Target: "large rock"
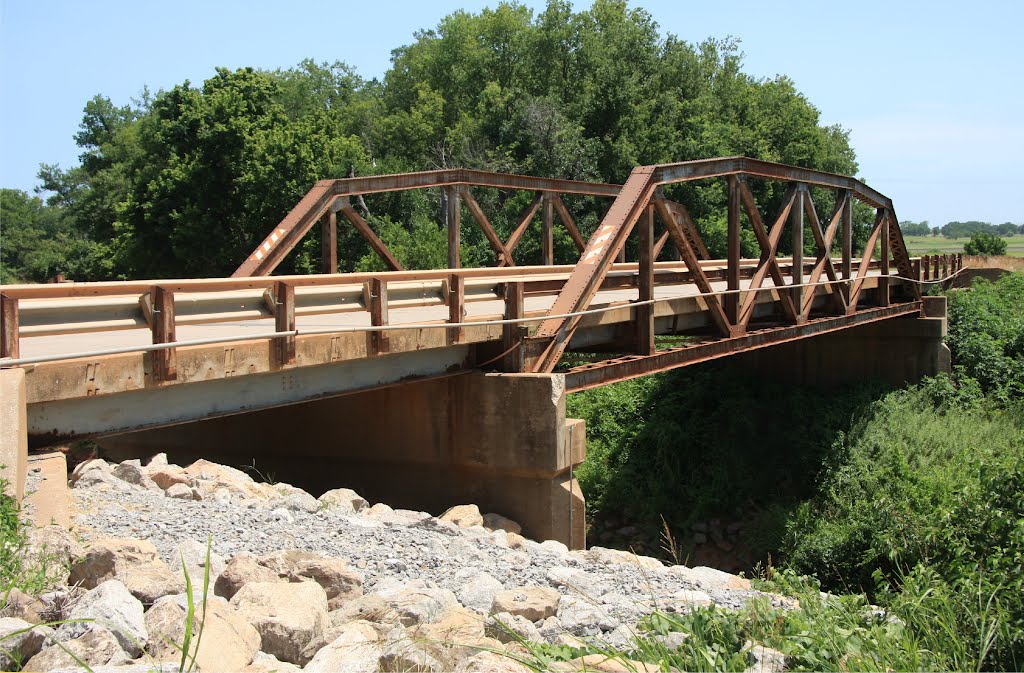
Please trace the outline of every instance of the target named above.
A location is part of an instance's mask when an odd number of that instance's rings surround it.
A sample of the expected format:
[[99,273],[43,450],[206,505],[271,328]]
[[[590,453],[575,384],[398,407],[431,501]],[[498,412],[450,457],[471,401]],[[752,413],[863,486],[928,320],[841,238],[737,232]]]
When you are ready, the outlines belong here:
[[556,590],[549,587],[529,586],[510,590],[502,590],[495,595],[491,610],[494,613],[507,612],[514,615],[522,616],[533,622],[555,615],[562,595]]
[[184,468],[184,472],[190,477],[194,479],[193,486],[197,488],[204,498],[216,499],[215,495],[220,491],[230,501],[230,496],[236,496],[240,499],[251,499],[266,500],[272,491],[270,486],[258,484],[247,474],[237,469],[217,464],[206,460],[201,459]]
[[62,667],[73,667],[83,663],[90,666],[105,665],[117,666],[130,663],[133,658],[123,648],[114,633],[102,625],[94,624],[84,635],[58,645],[52,645],[41,651],[24,664],[23,671],[47,671]]
[[443,521],[447,521],[463,528],[467,528],[475,526],[482,526],[484,522],[483,518],[477,505],[472,504],[466,505],[459,505],[452,507],[446,511],[438,518]]
[[488,529],[493,531],[500,530],[508,533],[521,534],[522,530],[520,524],[502,515],[495,513],[487,513],[483,515],[483,526]]
[[532,669],[529,668],[510,657],[487,651],[483,651],[463,661],[454,669],[454,673],[532,673]]
[[411,582],[401,588],[379,591],[381,598],[398,613],[399,620],[403,625],[408,627],[424,623],[433,623],[451,608],[458,605],[458,601],[454,593],[446,589],[428,587],[419,582]]
[[369,503],[356,492],[347,488],[339,488],[325,492],[318,498],[322,510],[335,514],[342,515],[351,515],[369,507]]
[[303,669],[306,673],[335,673],[342,671],[349,673],[378,673],[381,657],[384,653],[384,646],[376,630],[371,623],[358,621],[345,625],[336,639],[318,651]]
[[[182,540],[176,547],[172,557],[183,562],[194,587],[202,587],[206,571],[208,546],[195,540]],[[211,550],[209,552],[209,577],[213,584],[226,567],[225,559]]]
[[157,485],[136,462],[127,461],[120,464],[113,469],[112,474],[119,479],[127,483],[149,490],[160,490],[160,486]]
[[320,502],[310,494],[302,489],[283,483],[279,483],[272,486],[273,495],[270,498],[285,508],[292,511],[303,511],[309,513],[313,513],[319,510],[320,506]]
[[712,568],[700,566],[692,568],[684,566],[673,566],[667,570],[673,574],[705,590],[723,589],[742,590],[751,590],[750,580]]
[[299,673],[302,669],[296,665],[286,662],[282,662],[272,655],[262,652],[257,652],[251,663],[244,668],[240,669],[239,673]]
[[[85,594],[72,609],[68,617],[68,621],[60,626],[57,632],[59,640],[78,638],[91,628],[94,622],[102,623],[111,630],[124,650],[134,657],[139,656],[148,639],[148,632],[145,625],[143,605],[127,588],[120,580],[112,579],[104,582]],[[92,622],[83,622],[78,620],[92,620]]]
[[257,558],[249,554],[242,553],[234,556],[228,561],[223,570],[218,576],[214,584],[214,594],[229,600],[244,586],[249,583],[256,582],[262,583],[283,581],[276,572],[260,564]]
[[156,548],[147,541],[131,539],[102,539],[94,542],[82,557],[72,565],[69,582],[91,590],[108,579],[116,579],[123,583],[133,595],[148,604],[163,596],[183,592],[184,580],[171,570],[158,555]]
[[485,629],[485,633],[488,637],[493,638],[502,643],[517,642],[521,639],[532,641],[539,641],[543,638],[534,623],[525,617],[504,612],[500,612],[488,618]]
[[187,474],[183,468],[176,466],[163,466],[155,469],[147,470],[147,474],[152,481],[158,485],[161,489],[166,490],[175,485],[183,485],[190,488],[191,482],[191,477]]
[[46,607],[40,600],[22,592],[17,587],[13,587],[7,591],[6,596],[0,597],[0,608],[4,616],[20,618],[32,624],[37,624],[45,620],[41,617],[46,611]]
[[624,551],[594,546],[583,554],[588,561],[603,564],[626,564],[635,565],[647,570],[664,570],[665,566],[661,561],[655,558],[639,555]]
[[[195,603],[193,619],[193,635],[189,656],[194,656],[197,666],[205,673],[220,671],[236,671],[251,662],[261,646],[261,637],[254,627],[222,598],[211,596],[206,599],[205,610],[202,603]],[[180,651],[174,644],[181,645],[184,640],[187,611],[187,597],[183,595],[162,597],[146,614],[145,621],[150,638],[146,651],[157,661],[180,660]],[[201,629],[202,637],[198,637]]]
[[0,670],[12,670],[33,657],[41,650],[47,637],[47,629],[35,626],[24,620],[14,617],[2,617],[0,621]]
[[303,649],[324,631],[329,623],[326,592],[317,584],[312,582],[288,583],[271,583],[256,582],[246,584],[231,598],[231,604],[256,628],[262,639],[262,650],[284,661],[300,665],[307,663],[303,657]]
[[101,459],[96,458],[84,461],[75,467],[69,479],[70,485],[74,486],[78,486],[83,477],[90,472],[100,472],[112,478],[112,468],[107,462]]
[[467,577],[462,577],[462,582],[457,591],[457,597],[460,603],[467,608],[486,614],[492,607],[495,595],[503,589],[503,585],[495,578],[483,572],[474,572]]
[[331,625],[336,627],[355,621],[366,621],[379,624],[399,624],[399,613],[378,594],[367,594],[346,603],[339,609],[330,612]]
[[323,557],[307,551],[299,550],[288,550],[275,552],[259,558],[259,563],[273,571],[279,576],[293,582],[311,580],[320,585],[327,593],[329,610],[336,610],[349,601],[362,595],[363,578],[359,573],[348,568],[345,562],[339,559]]
[[420,625],[416,631],[416,635],[428,641],[447,646],[472,647],[480,645],[485,637],[484,617],[464,608],[460,607],[452,607],[434,622]]
[[786,670],[786,655],[780,651],[760,645],[756,645],[749,640],[744,646],[747,650],[748,662],[748,667],[744,673],[781,673]]

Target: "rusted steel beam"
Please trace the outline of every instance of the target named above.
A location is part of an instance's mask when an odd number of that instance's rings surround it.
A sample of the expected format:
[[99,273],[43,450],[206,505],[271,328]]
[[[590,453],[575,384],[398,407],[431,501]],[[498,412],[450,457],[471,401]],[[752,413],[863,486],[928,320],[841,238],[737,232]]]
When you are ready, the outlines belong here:
[[462,193],[463,200],[474,219],[483,232],[489,243],[497,255],[498,265],[507,266],[513,266],[514,262],[510,253],[495,231],[482,209],[468,188],[463,188]]
[[869,309],[846,316],[814,319],[803,324],[778,328],[752,331],[740,336],[712,341],[690,346],[660,351],[652,355],[634,355],[607,361],[591,363],[572,369],[565,373],[566,391],[571,393],[710,360],[810,337],[829,332],[905,315],[918,314],[923,303],[916,300],[883,308]]
[[698,258],[705,260],[710,259],[710,254],[688,210],[683,204],[666,199],[666,204],[670,211],[675,215],[684,235],[686,236]]
[[[842,258],[841,267],[842,279],[849,281],[852,276],[852,232],[853,228],[852,215],[852,191],[843,189],[842,195],[844,206],[842,216],[842,237],[841,252]],[[850,296],[850,283],[843,283],[839,288],[843,295],[844,300],[848,305]]]
[[[701,267],[695,252],[675,218],[674,213],[670,210],[666,201],[655,197],[654,202],[658,214],[664,222],[693,278],[694,282],[702,293],[712,293],[712,288],[707,276]],[[729,335],[733,334],[733,328],[724,311],[719,297],[712,295],[704,298],[713,321],[716,326],[723,335]]]
[[789,182],[796,182],[835,189],[850,189],[858,199],[875,207],[892,207],[892,200],[860,181],[850,177],[809,169],[763,161],[739,156],[657,165],[654,179],[660,185],[717,177],[722,177],[732,174],[741,174]]
[[554,207],[552,201],[552,196],[550,192],[544,192],[542,199],[542,217],[541,240],[542,264],[547,265],[554,265],[554,260],[553,226],[554,212]]
[[[377,327],[389,325],[388,298],[387,280],[380,278],[374,278],[367,282],[366,292],[368,300],[368,307],[371,319],[371,325]],[[374,355],[388,352],[390,348],[390,340],[388,331],[380,331],[376,330],[370,332],[370,352]]]
[[460,186],[444,186],[446,197],[446,213],[445,224],[447,228],[448,250],[448,269],[458,269],[461,265],[461,218],[460,195]]
[[[517,323],[509,323],[502,326],[503,355],[500,366],[502,371],[512,373],[519,373],[524,371],[524,342],[528,329],[525,324]],[[505,307],[503,316],[505,320],[518,320],[523,318],[525,314],[524,305],[524,284],[520,282],[509,282],[504,285],[504,291]]]
[[[160,286],[152,286],[150,293],[153,309],[153,318],[151,328],[153,344],[164,344],[176,341],[175,328],[174,293]],[[151,371],[155,381],[164,381],[176,379],[176,349],[172,347],[151,352]]]
[[[654,297],[654,214],[655,206],[649,205],[637,225],[639,233],[638,302],[651,301]],[[635,308],[637,353],[648,355],[655,353],[655,308],[653,304],[646,304]]]
[[0,292],[0,357],[7,358],[20,358],[19,317],[19,300]]
[[369,244],[371,248],[386,264],[392,271],[401,271],[405,269],[387,247],[379,238],[369,225],[349,203],[343,202],[340,211],[357,230]]
[[666,243],[669,241],[670,237],[669,231],[666,229],[661,235],[658,239],[653,248],[653,252],[652,253],[655,261],[661,253]]
[[558,194],[552,194],[551,197],[553,201],[555,209],[564,225],[567,229],[581,253],[586,249],[586,242],[583,238],[568,210],[561,198]]
[[[275,331],[280,332],[294,331],[296,327],[295,316],[295,300],[294,287],[289,283],[282,281],[276,281],[274,288],[275,309],[274,313],[275,323]],[[295,347],[296,341],[295,336],[282,336],[274,338],[274,346],[276,354],[276,362],[279,367],[295,364]]]
[[[594,294],[600,286],[615,257],[624,244],[632,228],[647,206],[655,189],[652,179],[653,167],[637,167],[633,171],[600,225],[592,236],[582,256],[550,310],[548,315],[560,315],[576,312],[588,306]],[[542,322],[537,332],[537,343],[542,345],[547,342],[533,364],[532,370],[536,372],[549,372],[553,370],[565,349],[578,322],[578,318],[552,318]]]
[[871,264],[874,248],[879,238],[882,228],[883,223],[887,217],[885,209],[877,209],[876,219],[868,240],[865,246],[864,254],[862,258],[854,281],[852,286],[850,299],[847,308],[847,314],[850,315],[856,311],[860,296],[861,290]]
[[[890,206],[890,224],[888,232],[889,247],[892,256],[896,263],[898,274],[904,277],[913,277],[914,272],[908,250],[894,210]],[[912,290],[915,298],[921,299],[921,289],[919,285],[913,283]]]
[[[522,214],[520,221],[515,230],[513,231],[505,245],[510,256],[520,241],[523,235],[528,228],[543,200],[543,193],[538,192]],[[504,264],[499,264],[499,266],[504,266]]]
[[328,274],[335,274],[338,272],[337,249],[337,215],[334,209],[330,210],[321,217],[321,273]]
[[927,255],[923,255],[919,261],[920,261],[922,269],[921,276],[921,280],[930,280],[930,257]]
[[[803,283],[804,202],[806,197],[807,189],[806,184],[797,184],[795,203],[791,213],[792,253],[793,260],[791,274],[793,285],[799,285]],[[794,305],[798,308],[803,305],[804,287],[793,287],[791,293]],[[804,319],[804,315],[798,314],[798,323]]]
[[[775,286],[782,288],[785,284],[785,278],[775,255],[784,230],[784,226],[794,204],[796,191],[792,186],[783,198],[783,206],[770,232],[766,232],[756,201],[745,180],[740,180],[740,194],[762,253],[761,258],[753,275],[749,289],[740,308],[739,317],[740,325],[746,328],[750,322],[757,300],[758,289],[762,286],[766,273],[770,273]],[[778,292],[785,318],[796,323],[798,313],[794,305],[792,297],[786,289]]]
[[881,276],[878,281],[878,286],[876,292],[881,306],[888,306],[890,303],[890,284],[888,276],[890,272],[890,232],[895,225],[892,218],[892,211],[886,208],[886,216],[882,223],[882,230],[879,237],[880,241],[880,250]]
[[[806,213],[809,220],[817,251],[817,258],[810,275],[809,284],[813,286],[819,282],[823,270],[830,281],[836,281],[838,277],[833,266],[831,256],[831,246],[843,212],[843,202],[838,203],[831,218],[827,231],[822,232],[822,227],[812,200],[810,193],[807,193],[804,203]],[[838,315],[845,315],[846,309],[846,303],[839,291],[838,286],[834,284],[824,289]],[[809,316],[817,290],[815,287],[810,287],[801,310],[801,315],[804,319]]]
[[[449,314],[449,323],[461,323],[465,315],[465,308],[464,303],[465,293],[464,278],[461,274],[449,274],[447,286]],[[448,344],[457,344],[462,340],[464,332],[463,328],[460,326],[447,328]]]
[[[740,214],[740,189],[737,175],[728,175],[727,180],[727,290],[737,292],[740,288],[741,231]],[[726,316],[731,324],[742,330],[739,319],[740,294],[730,294],[723,297]]]

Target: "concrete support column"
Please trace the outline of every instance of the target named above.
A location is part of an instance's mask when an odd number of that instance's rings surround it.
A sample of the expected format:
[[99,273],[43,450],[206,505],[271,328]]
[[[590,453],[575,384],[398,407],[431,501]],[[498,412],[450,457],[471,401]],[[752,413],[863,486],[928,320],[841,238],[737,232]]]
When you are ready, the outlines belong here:
[[485,512],[497,512],[519,522],[529,538],[558,540],[573,548],[585,547],[585,501],[571,470],[585,458],[585,423],[565,417],[564,376],[543,374],[472,374],[415,382],[356,394],[108,438],[101,442],[112,459],[143,457],[165,450],[173,462],[184,464],[201,457],[235,466],[255,464],[260,471],[318,494],[333,487],[351,487],[372,502],[383,502],[395,507],[423,510],[436,514],[455,504],[475,503]]
[[0,475],[8,481],[8,495],[13,496],[20,505],[24,497],[28,454],[25,373],[22,368],[0,370]]

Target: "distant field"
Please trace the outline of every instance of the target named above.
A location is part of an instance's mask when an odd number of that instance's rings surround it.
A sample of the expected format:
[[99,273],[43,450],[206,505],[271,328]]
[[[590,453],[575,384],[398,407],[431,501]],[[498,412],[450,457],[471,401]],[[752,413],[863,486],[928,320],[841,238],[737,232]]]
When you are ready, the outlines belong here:
[[[951,239],[941,236],[904,236],[910,255],[915,256],[926,254],[947,254],[963,252],[963,247],[969,238]],[[1024,257],[1024,235],[1017,235],[1003,239],[1007,241],[1007,256]]]

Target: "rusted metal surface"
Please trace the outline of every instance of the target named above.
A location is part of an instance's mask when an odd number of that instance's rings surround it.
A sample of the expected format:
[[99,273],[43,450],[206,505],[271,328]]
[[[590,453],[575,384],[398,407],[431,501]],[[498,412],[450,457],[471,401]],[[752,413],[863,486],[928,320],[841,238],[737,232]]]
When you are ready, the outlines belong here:
[[[832,216],[827,230],[823,232],[810,193],[806,193],[804,201],[805,210],[811,229],[817,251],[817,258],[813,266],[808,283],[813,284],[818,283],[824,271],[829,281],[837,281],[838,277],[833,266],[830,252],[833,240],[842,216],[844,204],[840,200]],[[839,292],[837,285],[823,289],[828,293],[829,299],[838,315],[846,315],[846,302]],[[809,316],[816,292],[814,288],[806,294],[800,315],[804,320]]]
[[[638,223],[639,235],[638,302],[648,302],[654,298],[654,214],[655,206],[649,205]],[[637,352],[641,354],[653,354],[655,350],[655,306],[650,303],[636,307],[636,324],[635,331]]]
[[[766,273],[770,273],[775,286],[785,285],[784,275],[775,255],[784,230],[784,225],[794,204],[796,189],[789,189],[783,200],[783,207],[770,232],[766,232],[759,210],[752,194],[744,179],[740,181],[741,199],[746,210],[759,245],[761,249],[761,257],[740,310],[739,320],[744,330],[750,322],[757,299],[757,290],[762,287]],[[797,312],[790,292],[780,292],[780,298],[784,314],[792,322],[797,322]]]
[[[174,293],[160,286],[153,286],[150,294],[153,303],[152,336],[152,343],[157,344],[171,343],[176,341],[175,330]],[[157,381],[168,381],[177,378],[176,357],[176,348],[151,352],[153,378]]]
[[402,271],[403,267],[359,213],[348,202],[343,202],[340,211],[345,217],[359,232],[378,256],[383,260],[391,271]]
[[[523,372],[524,359],[523,344],[527,331],[526,325],[509,323],[502,326],[502,337],[503,355],[500,365],[502,371],[514,373]],[[520,282],[505,283],[504,290],[505,306],[503,320],[519,320],[525,317],[524,296],[524,284]]]
[[[447,285],[449,313],[449,323],[462,323],[465,316],[465,285],[464,278],[458,274],[450,274]],[[461,326],[447,328],[448,343],[457,344],[463,340],[464,331]]]
[[[275,284],[274,292],[275,308],[275,332],[295,331],[295,288],[287,282],[279,281]],[[278,366],[284,367],[295,363],[295,336],[283,336],[275,338],[275,348]]]
[[18,358],[20,356],[19,319],[18,299],[0,292],[0,357]]
[[463,200],[475,220],[485,235],[489,243],[497,256],[499,265],[504,266],[513,266],[514,262],[511,253],[506,247],[497,234],[480,206],[468,188],[462,190]]
[[[377,327],[389,325],[388,296],[387,281],[382,278],[374,278],[367,282],[367,292],[371,321],[371,325]],[[390,348],[389,331],[370,331],[370,350],[373,355],[389,352]]]
[[338,271],[337,248],[337,213],[332,209],[321,218],[321,273],[328,274],[336,274]]
[[557,212],[564,225],[567,229],[581,253],[586,249],[586,242],[582,236],[568,210],[559,195],[552,194],[551,199]]
[[889,307],[865,310],[853,315],[815,319],[800,325],[752,331],[740,336],[710,341],[690,346],[660,351],[656,354],[628,356],[607,361],[591,363],[572,369],[565,373],[566,392],[575,392],[731,355],[747,351],[815,336],[825,332],[838,330],[905,315],[912,315],[920,312],[922,303],[918,300]]

